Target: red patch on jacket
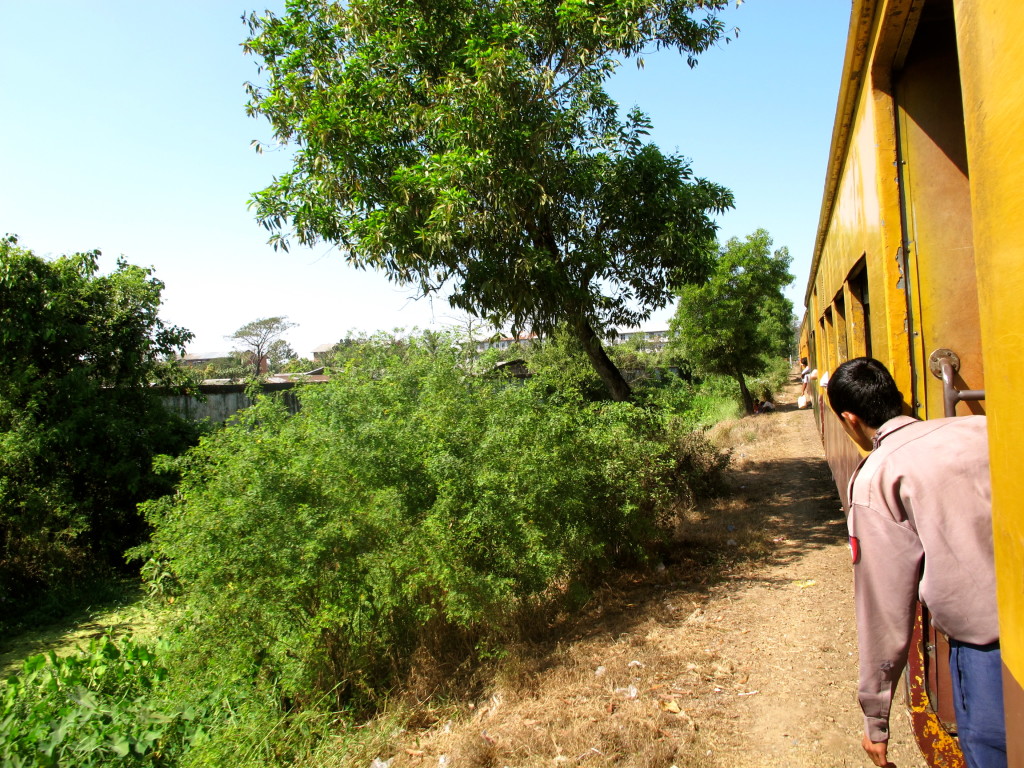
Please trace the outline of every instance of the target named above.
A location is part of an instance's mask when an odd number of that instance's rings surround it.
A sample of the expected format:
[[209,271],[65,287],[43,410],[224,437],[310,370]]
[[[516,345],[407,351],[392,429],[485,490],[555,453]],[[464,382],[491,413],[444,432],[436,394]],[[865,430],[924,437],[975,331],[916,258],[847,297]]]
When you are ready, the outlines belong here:
[[849,545],[853,564],[858,564],[860,557],[860,547],[858,537],[849,536]]

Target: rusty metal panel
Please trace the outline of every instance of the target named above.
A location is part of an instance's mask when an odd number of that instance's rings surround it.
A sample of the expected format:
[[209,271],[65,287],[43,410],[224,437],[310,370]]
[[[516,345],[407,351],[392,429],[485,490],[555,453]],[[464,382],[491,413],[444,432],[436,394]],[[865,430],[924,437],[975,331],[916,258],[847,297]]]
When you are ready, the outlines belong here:
[[861,460],[863,455],[845,433],[839,420],[828,405],[822,392],[821,411],[822,430],[826,457],[841,500],[844,512],[848,512],[849,505],[848,494],[849,480]]
[[1024,768],[1024,737],[1019,728],[1013,728],[1014,724],[1024,723],[1024,689],[1004,662],[1002,672],[1005,714],[1007,725],[1007,744],[1008,768]]
[[[923,754],[928,763],[936,768],[967,768],[955,737],[949,733],[942,723],[928,694],[927,678],[928,672],[926,657],[926,634],[923,630],[924,619],[919,605],[915,621],[914,633],[909,655],[906,676],[906,691],[913,729]],[[946,649],[948,669],[948,645]]]
[[955,710],[952,695],[952,684],[950,666],[950,646],[946,637],[931,624],[930,617],[926,607],[922,607],[922,625],[929,627],[925,641],[923,658],[928,699],[943,728],[955,736],[957,732]]

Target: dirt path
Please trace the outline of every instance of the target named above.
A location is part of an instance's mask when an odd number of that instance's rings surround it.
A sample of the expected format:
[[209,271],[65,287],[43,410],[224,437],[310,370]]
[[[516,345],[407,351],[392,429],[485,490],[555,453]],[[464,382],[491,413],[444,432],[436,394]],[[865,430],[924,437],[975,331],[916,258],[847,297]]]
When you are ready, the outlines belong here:
[[[764,523],[777,547],[771,559],[716,590],[705,610],[716,616],[719,652],[738,669],[747,670],[746,689],[759,692],[748,697],[726,696],[704,708],[718,753],[714,766],[847,766],[870,765],[860,748],[861,721],[856,704],[856,630],[853,618],[851,569],[843,515],[823,457],[811,410],[797,411],[790,408],[775,414],[777,434],[750,444],[733,467],[733,481],[745,486],[747,503],[764,507]],[[893,744],[889,758],[899,766],[925,766],[910,734],[908,719],[902,712],[893,718]],[[701,633],[711,645],[716,639],[705,631]]]
[[[507,665],[492,694],[461,715],[400,736],[395,754],[380,756],[395,765],[508,766],[562,765],[739,768],[869,766],[860,746],[861,721],[856,702],[856,638],[852,607],[851,569],[842,512],[824,460],[811,411],[794,410],[795,391],[782,395],[778,413],[740,420],[720,431],[719,438],[734,445],[727,497],[696,511],[681,527],[681,541],[655,569],[611,585],[577,617],[566,620],[555,651],[547,644],[522,649]],[[902,712],[894,714],[891,759],[899,768],[925,768]]]

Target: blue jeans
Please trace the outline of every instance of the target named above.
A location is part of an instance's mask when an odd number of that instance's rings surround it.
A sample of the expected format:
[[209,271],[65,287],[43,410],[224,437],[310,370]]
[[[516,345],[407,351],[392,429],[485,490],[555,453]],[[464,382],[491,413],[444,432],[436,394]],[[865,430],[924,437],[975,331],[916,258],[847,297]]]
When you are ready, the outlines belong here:
[[998,642],[983,646],[973,645],[950,639],[950,667],[959,742],[969,768],[1006,768],[1007,764],[1004,714],[1003,710],[1001,656]]

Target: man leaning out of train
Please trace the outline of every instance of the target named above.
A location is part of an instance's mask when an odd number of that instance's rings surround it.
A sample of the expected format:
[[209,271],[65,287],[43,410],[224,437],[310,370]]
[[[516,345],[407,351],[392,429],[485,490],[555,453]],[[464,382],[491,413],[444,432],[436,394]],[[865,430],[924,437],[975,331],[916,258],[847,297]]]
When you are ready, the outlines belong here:
[[829,403],[849,437],[868,453],[850,480],[848,525],[854,566],[860,673],[859,698],[865,721],[864,748],[875,765],[886,766],[890,708],[894,691],[908,658],[917,599],[927,606],[936,627],[948,637],[951,649],[950,663],[959,741],[969,768],[1003,768],[1007,765],[992,541],[991,498],[986,421],[984,415],[919,421],[903,414],[903,398],[887,368],[872,358],[856,358],[838,366],[827,387]]

